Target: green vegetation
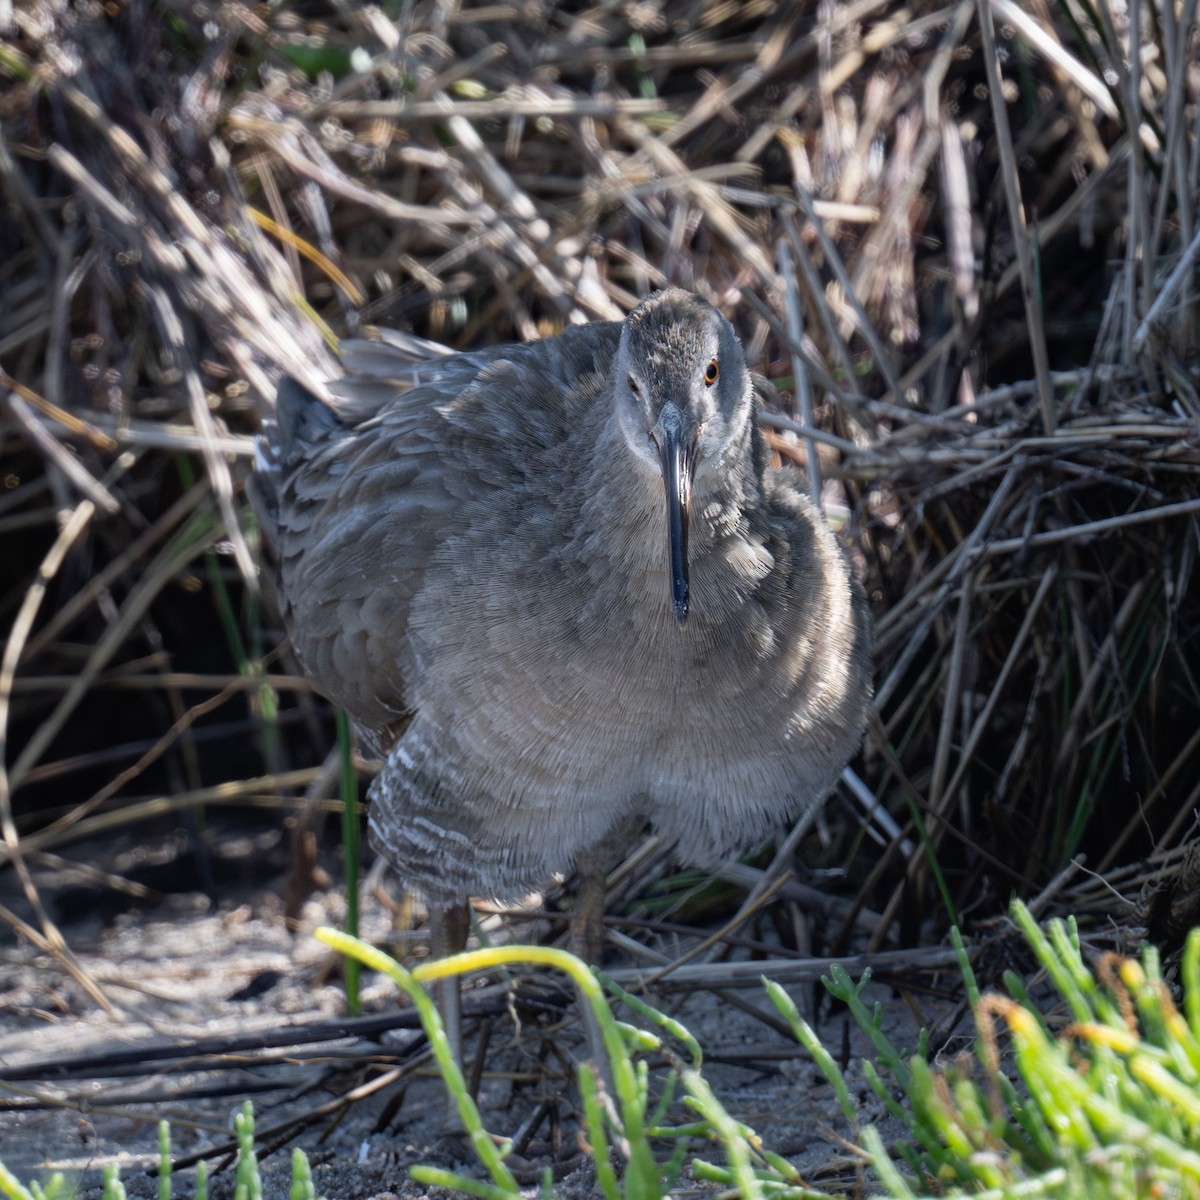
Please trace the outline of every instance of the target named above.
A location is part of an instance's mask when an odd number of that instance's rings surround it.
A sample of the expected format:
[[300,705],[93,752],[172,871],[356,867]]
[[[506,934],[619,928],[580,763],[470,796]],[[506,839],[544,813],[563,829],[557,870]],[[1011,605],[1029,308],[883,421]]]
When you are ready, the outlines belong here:
[[[234,1129],[238,1143],[233,1200],[262,1200],[263,1189],[255,1147],[255,1124],[252,1104],[247,1099],[234,1117]],[[43,1184],[33,1180],[26,1188],[0,1164],[0,1193],[12,1200],[70,1200],[78,1191],[62,1173],[55,1173]],[[158,1200],[170,1200],[173,1195],[170,1126],[165,1120],[159,1122]],[[292,1177],[289,1200],[316,1200],[308,1159],[302,1151],[294,1149],[292,1157]],[[102,1200],[125,1200],[126,1193],[116,1164],[107,1164],[102,1170]],[[208,1167],[202,1159],[197,1165],[193,1192],[194,1200],[207,1200]]]
[[[878,1129],[866,1126],[859,1136],[879,1181],[898,1200],[919,1196],[1109,1200],[1200,1195],[1200,929],[1192,930],[1182,960],[1185,1001],[1181,1012],[1164,980],[1158,953],[1147,945],[1138,961],[1105,954],[1089,970],[1074,922],[1051,921],[1043,931],[1021,903],[1011,911],[1067,1016],[1060,1022],[1033,1006],[1020,979],[1005,978],[1012,996],[981,995],[960,940],[956,944],[978,1034],[973,1051],[948,1064],[932,1064],[922,1035],[920,1052],[907,1057],[882,1033],[879,1011],[868,1009],[860,997],[868,977],[855,983],[839,970],[823,981],[871,1038],[875,1059],[864,1064],[868,1081],[906,1133],[888,1150]],[[424,985],[445,977],[513,965],[550,967],[568,975],[598,1021],[610,1062],[612,1105],[602,1103],[600,1078],[590,1061],[579,1064],[577,1082],[598,1185],[606,1200],[649,1200],[671,1194],[697,1138],[721,1148],[723,1164],[693,1156],[689,1168],[692,1179],[719,1183],[744,1200],[825,1196],[805,1185],[795,1168],[728,1113],[701,1074],[700,1047],[677,1022],[636,1001],[637,1014],[652,1019],[664,1036],[617,1021],[598,976],[571,954],[547,947],[487,948],[406,970],[379,949],[328,927],[317,934],[326,944],[392,979],[417,1009],[466,1133],[489,1182],[426,1165],[412,1168],[413,1180],[492,1200],[522,1194],[504,1160],[507,1149],[488,1134]],[[841,1072],[781,986],[765,980],[769,997],[833,1085],[847,1121],[856,1126],[856,1111]],[[262,1195],[249,1101],[234,1118],[239,1147],[234,1198],[256,1200]],[[57,1200],[71,1193],[62,1175],[25,1187],[0,1165],[0,1191],[12,1200]],[[291,1200],[313,1200],[314,1190],[306,1157],[293,1151]],[[172,1196],[169,1130],[160,1124],[159,1200]],[[104,1200],[124,1196],[115,1166],[105,1169]],[[677,1098],[697,1120],[668,1123]],[[651,1077],[651,1054],[670,1063],[664,1078]],[[201,1163],[193,1194],[204,1197],[207,1183]],[[614,987],[618,1004],[634,999]]]
[[[863,1130],[863,1141],[878,1175],[893,1197],[936,1196],[1044,1197],[1098,1200],[1200,1195],[1200,929],[1191,931],[1181,964],[1186,1008],[1181,1014],[1165,981],[1156,949],[1144,946],[1140,961],[1103,954],[1091,969],[1085,964],[1075,923],[1056,920],[1041,929],[1020,902],[1011,911],[1068,1014],[1056,1019],[1032,1005],[1020,980],[1008,972],[1004,980],[1012,996],[980,995],[960,943],[960,959],[979,1034],[973,1052],[935,1068],[923,1054],[902,1062],[898,1055],[880,1053],[904,1099],[896,1103],[878,1072],[868,1069],[871,1084],[905,1126],[908,1135],[888,1152],[875,1129]],[[856,991],[844,978],[828,986],[853,1006]],[[894,1167],[893,1155],[901,1157],[916,1175],[906,1180]],[[860,1022],[872,1019],[859,1004],[855,1014]],[[999,1035],[1007,1029],[1009,1058]]]

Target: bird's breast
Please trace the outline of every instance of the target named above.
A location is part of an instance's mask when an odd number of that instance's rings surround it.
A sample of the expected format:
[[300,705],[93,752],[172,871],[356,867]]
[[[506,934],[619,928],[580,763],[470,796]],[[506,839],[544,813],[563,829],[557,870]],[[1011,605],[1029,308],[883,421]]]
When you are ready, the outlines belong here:
[[[665,528],[648,513],[641,521],[619,523],[602,544],[515,544],[486,558],[452,587],[437,587],[414,613],[411,624],[422,645],[422,675],[414,700],[418,709],[431,705],[462,724],[480,753],[511,760],[544,757],[568,776],[614,773],[627,787],[633,764],[674,756],[687,776],[704,773],[710,760],[726,762],[744,752],[760,757],[782,743],[787,715],[778,703],[760,711],[763,690],[776,699],[780,638],[756,592],[774,565],[768,548],[744,538],[727,538],[716,544],[702,533],[692,560],[692,604],[687,623],[680,627],[671,610]],[[661,764],[646,768],[646,784],[662,772]]]

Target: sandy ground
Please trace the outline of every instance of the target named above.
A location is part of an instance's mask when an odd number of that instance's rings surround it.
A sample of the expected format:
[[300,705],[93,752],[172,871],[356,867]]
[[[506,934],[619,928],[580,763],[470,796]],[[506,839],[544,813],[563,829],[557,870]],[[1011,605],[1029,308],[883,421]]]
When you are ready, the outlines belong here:
[[[87,1195],[96,1191],[102,1166],[116,1162],[131,1197],[156,1196],[156,1122],[169,1118],[176,1162],[204,1153],[214,1174],[210,1195],[231,1193],[231,1116],[247,1097],[255,1104],[265,1195],[286,1195],[292,1146],[306,1151],[319,1195],[340,1199],[427,1194],[409,1180],[407,1168],[421,1161],[481,1173],[461,1145],[443,1138],[441,1083],[423,1075],[398,1081],[388,1074],[424,1042],[418,1031],[377,1027],[408,1018],[390,981],[366,972],[363,981],[368,1031],[309,1042],[308,1030],[346,1017],[337,965],[311,931],[342,916],[337,893],[317,894],[307,902],[298,928],[289,929],[275,890],[247,889],[237,901],[214,902],[201,892],[179,892],[155,907],[110,914],[84,909],[63,927],[79,962],[120,1009],[115,1017],[96,1006],[48,957],[8,937],[0,953],[0,1159],[24,1181],[59,1169],[77,1178]],[[595,1176],[580,1143],[573,1065],[585,1053],[572,999],[542,975],[475,983],[466,1003],[490,1009],[480,1103],[488,1130],[523,1142],[514,1164],[533,1192],[545,1166],[554,1168],[556,1196],[593,1195]],[[794,1043],[710,992],[658,991],[651,998],[692,1030],[706,1051],[705,1077],[729,1112],[761,1133],[765,1146],[797,1162],[810,1182],[834,1192],[855,1191],[856,1166],[842,1139],[855,1136],[811,1060]],[[845,1063],[863,1123],[880,1123],[881,1111],[858,1066],[868,1043],[857,1025],[825,1000],[815,1010],[824,1044]],[[884,1004],[892,1039],[906,1048],[916,1043],[911,1008],[893,989],[874,985],[868,995]],[[388,908],[368,896],[363,917],[363,936],[386,943],[393,923]],[[953,1011],[922,999],[921,1019],[929,1023]],[[761,988],[753,983],[738,994],[760,1008],[769,1008]],[[193,1168],[179,1169],[175,1194],[191,1195]],[[720,1161],[720,1148],[697,1142],[689,1154]],[[707,1193],[684,1172],[676,1194]],[[803,986],[792,993],[810,1011],[818,991]],[[661,1087],[667,1067],[652,1059],[652,1087]],[[478,1021],[467,1028],[468,1057],[478,1042]],[[685,1121],[690,1114],[677,1105],[671,1117]]]

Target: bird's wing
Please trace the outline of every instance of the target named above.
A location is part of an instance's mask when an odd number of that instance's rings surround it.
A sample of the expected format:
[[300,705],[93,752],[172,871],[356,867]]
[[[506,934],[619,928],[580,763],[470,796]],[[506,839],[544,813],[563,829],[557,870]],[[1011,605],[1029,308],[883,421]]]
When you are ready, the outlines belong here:
[[422,585],[428,565],[456,510],[454,481],[448,480],[436,401],[441,394],[423,386],[400,394],[390,383],[368,377],[350,377],[329,385],[342,413],[351,416],[348,422],[290,380],[280,388],[274,453],[275,535],[281,608],[296,651],[319,687],[367,728],[382,729],[394,724],[405,712],[404,677],[409,669],[408,606]]
[[602,368],[611,355],[619,327],[593,325],[538,343],[428,359],[414,365],[410,348],[382,343],[346,343],[344,357],[359,372],[328,384],[334,409],[289,380],[281,386],[271,444],[256,492],[267,501],[257,505],[277,555],[281,609],[299,657],[319,687],[369,729],[389,728],[406,712],[405,680],[416,670],[421,649],[409,636],[408,612],[435,568],[439,548],[456,535],[475,504],[514,485],[564,433],[566,403],[580,377]]

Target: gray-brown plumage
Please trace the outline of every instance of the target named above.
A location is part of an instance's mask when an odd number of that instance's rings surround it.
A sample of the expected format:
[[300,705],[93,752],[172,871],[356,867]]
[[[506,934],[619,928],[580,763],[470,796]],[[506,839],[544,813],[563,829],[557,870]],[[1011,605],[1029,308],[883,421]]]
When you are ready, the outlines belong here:
[[570,869],[611,833],[643,818],[686,862],[705,865],[752,845],[780,823],[824,799],[861,738],[870,696],[867,612],[841,549],[792,470],[769,470],[745,358],[732,327],[714,308],[692,294],[670,289],[643,302],[624,322],[574,327],[543,341],[412,364],[388,345],[350,347],[347,364],[358,373],[331,384],[340,417],[290,380],[281,388],[274,441],[257,485],[263,519],[277,551],[281,605],[296,651],[321,690],[350,713],[388,756],[370,792],[373,841],[405,878],[444,905],[471,895],[515,897]]

